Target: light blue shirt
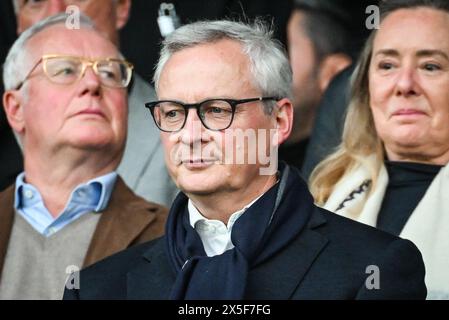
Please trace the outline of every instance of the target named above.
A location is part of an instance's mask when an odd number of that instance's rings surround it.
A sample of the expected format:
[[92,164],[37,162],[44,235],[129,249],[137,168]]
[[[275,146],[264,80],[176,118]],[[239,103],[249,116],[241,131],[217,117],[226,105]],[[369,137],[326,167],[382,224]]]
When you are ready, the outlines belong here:
[[25,173],[23,172],[16,178],[15,193],[15,199],[14,206],[18,213],[37,231],[44,236],[49,237],[85,214],[91,212],[99,212],[105,209],[108,203],[114,187],[117,177],[117,173],[113,172],[93,179],[84,184],[78,185],[72,192],[68,202],[62,212],[55,219],[50,213],[45,206],[42,198],[38,190],[32,185],[25,182]]

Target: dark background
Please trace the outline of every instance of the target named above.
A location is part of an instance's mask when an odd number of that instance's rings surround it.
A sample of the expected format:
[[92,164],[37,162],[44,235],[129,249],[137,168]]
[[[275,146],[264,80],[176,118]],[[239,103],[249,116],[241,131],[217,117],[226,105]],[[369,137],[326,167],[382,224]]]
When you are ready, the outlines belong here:
[[[178,16],[183,24],[201,19],[207,19],[230,18],[251,21],[257,16],[261,16],[272,23],[275,28],[275,36],[285,44],[286,36],[286,26],[292,3],[291,0],[175,0],[168,1],[157,0],[133,0],[129,22],[121,32],[121,51],[135,66],[135,70],[147,80],[151,81],[154,66],[157,59],[162,38],[157,24],[158,10],[161,2],[170,2],[174,4]],[[21,153],[6,119],[5,114],[1,105],[0,110],[0,191],[14,181],[17,174],[21,172],[23,166]],[[16,28],[15,17],[11,0],[0,0],[0,63],[2,64],[10,47],[16,38]],[[3,97],[3,84],[0,80],[0,97]]]
[[[275,36],[285,43],[286,37],[286,25],[291,8],[291,0],[170,0],[166,1],[160,0],[133,0],[130,19],[127,24],[121,32],[121,50],[127,58],[134,63],[138,73],[148,80],[152,77],[154,64],[156,63],[160,45],[162,38],[157,24],[158,10],[161,2],[170,2],[174,4],[182,24],[201,19],[210,19],[227,18],[251,20],[256,16],[262,16],[268,21],[272,21],[275,28]],[[0,61],[4,61],[8,49],[16,38],[16,29],[14,13],[11,0],[0,0]]]
[[276,1],[270,0],[180,0],[165,1],[159,0],[133,0],[130,20],[121,33],[121,44],[122,50],[126,57],[135,64],[137,72],[149,81],[152,76],[154,64],[156,63],[162,38],[157,24],[158,10],[161,2],[170,2],[174,4],[178,15],[182,24],[202,19],[214,19],[223,18],[244,19],[248,17],[250,21],[256,16],[263,16],[266,20],[274,22],[275,30],[275,36],[285,43],[286,37],[286,26],[291,7],[291,0],[280,0]]

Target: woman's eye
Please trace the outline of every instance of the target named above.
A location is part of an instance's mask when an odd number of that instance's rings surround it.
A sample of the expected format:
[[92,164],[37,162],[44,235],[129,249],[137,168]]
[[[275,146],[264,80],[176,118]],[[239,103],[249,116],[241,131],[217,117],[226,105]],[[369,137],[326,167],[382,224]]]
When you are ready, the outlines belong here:
[[441,70],[441,67],[439,65],[432,63],[427,63],[425,64],[424,64],[423,68],[427,71],[436,71]]
[[394,67],[392,63],[386,62],[381,62],[380,64],[379,62],[379,66],[378,64],[379,69],[384,70],[390,70]]

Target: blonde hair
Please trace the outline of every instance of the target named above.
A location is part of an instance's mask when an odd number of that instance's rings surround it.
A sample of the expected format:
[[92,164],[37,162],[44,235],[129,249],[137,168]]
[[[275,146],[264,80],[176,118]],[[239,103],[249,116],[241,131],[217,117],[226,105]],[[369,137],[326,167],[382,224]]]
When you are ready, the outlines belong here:
[[[351,97],[345,121],[341,144],[337,147],[336,151],[323,160],[314,170],[309,178],[310,189],[318,205],[323,205],[328,199],[337,183],[355,168],[364,165],[371,173],[371,182],[370,191],[374,190],[379,170],[384,161],[384,147],[376,131],[370,106],[369,83],[369,73],[375,36],[378,32],[374,31],[368,39],[362,52],[351,82]],[[384,0],[380,3],[381,21],[396,10],[405,9],[414,9],[422,7],[435,9],[449,13],[449,2],[445,0]],[[375,155],[375,161],[367,162],[367,156]]]
[[[338,181],[348,174],[355,168],[361,165],[366,165],[371,172],[372,181],[371,188],[373,191],[378,172],[383,161],[384,153],[382,143],[377,134],[369,102],[370,101],[369,90],[369,70],[370,66],[374,39],[377,32],[373,32],[366,43],[351,80],[351,97],[345,121],[342,138],[342,142],[333,153],[324,159],[313,171],[309,181],[310,185],[310,189],[318,205],[323,205],[329,197]],[[376,154],[376,159],[375,164],[370,164],[366,161],[367,156]]]

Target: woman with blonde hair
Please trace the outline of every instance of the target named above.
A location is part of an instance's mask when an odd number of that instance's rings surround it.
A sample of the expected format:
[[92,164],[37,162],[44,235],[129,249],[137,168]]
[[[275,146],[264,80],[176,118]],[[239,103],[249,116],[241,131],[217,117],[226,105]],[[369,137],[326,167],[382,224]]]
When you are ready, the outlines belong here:
[[381,3],[381,27],[373,33],[368,40],[353,77],[352,97],[346,118],[342,142],[336,151],[317,166],[310,178],[311,190],[317,203],[329,210],[411,240],[421,249],[426,266],[426,284],[428,288],[428,298],[449,298],[449,203],[446,199],[449,188],[449,127],[449,0],[386,0]]

